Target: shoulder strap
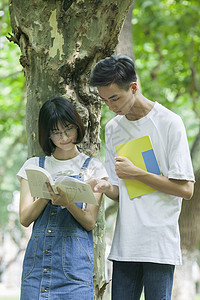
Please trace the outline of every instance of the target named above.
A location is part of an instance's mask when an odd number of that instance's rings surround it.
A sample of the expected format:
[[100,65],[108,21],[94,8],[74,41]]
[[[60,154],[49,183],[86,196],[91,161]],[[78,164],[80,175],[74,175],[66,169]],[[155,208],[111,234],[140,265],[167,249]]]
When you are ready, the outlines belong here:
[[81,170],[86,170],[88,166],[90,161],[92,158],[93,157],[88,157],[84,162],[81,168]]
[[[88,166],[90,161],[92,158],[93,157],[88,157],[84,162],[81,168],[81,170],[86,170]],[[40,158],[39,156],[39,166],[43,168],[44,168],[45,156],[41,156]]]
[[45,156],[41,156],[40,158],[39,156],[39,166],[43,168],[44,168]]

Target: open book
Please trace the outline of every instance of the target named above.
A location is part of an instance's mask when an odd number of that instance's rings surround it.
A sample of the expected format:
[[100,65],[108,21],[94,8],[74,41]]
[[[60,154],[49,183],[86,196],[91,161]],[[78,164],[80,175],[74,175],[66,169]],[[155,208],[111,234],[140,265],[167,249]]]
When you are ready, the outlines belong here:
[[54,181],[51,176],[49,172],[43,168],[32,164],[29,164],[25,169],[27,176],[28,181],[30,190],[32,197],[34,197],[50,199],[50,194],[46,185],[46,181],[50,183],[55,193],[58,193],[56,187],[58,187],[64,191],[69,197],[71,199],[75,202],[80,202],[93,204],[98,205],[97,201],[89,184],[72,177],[68,176],[62,176]]
[[[122,156],[126,157],[136,166],[144,170],[158,175],[162,175],[155,155],[151,141],[149,136],[145,136],[138,138],[119,145],[115,146],[118,156]],[[125,183],[127,188],[130,199],[146,194],[153,192],[155,189],[137,180],[133,179],[125,179]]]

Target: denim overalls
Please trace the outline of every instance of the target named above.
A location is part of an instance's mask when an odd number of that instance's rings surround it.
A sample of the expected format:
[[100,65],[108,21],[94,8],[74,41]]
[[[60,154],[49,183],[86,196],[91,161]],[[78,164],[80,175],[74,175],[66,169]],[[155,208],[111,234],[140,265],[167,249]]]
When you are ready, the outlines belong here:
[[[93,269],[94,253],[93,246],[92,231],[86,231],[73,217],[66,208],[62,209],[61,206],[52,205],[50,200],[45,209],[34,223],[33,228],[32,235],[28,243],[24,259],[23,267],[21,291],[21,300],[40,300],[44,299],[57,300],[93,300]],[[91,158],[87,158],[82,166],[81,170],[86,169]],[[44,167],[44,163],[45,157],[39,157],[39,163],[40,167]],[[83,176],[75,175],[76,178],[83,180]],[[84,203],[76,203],[81,209]]]

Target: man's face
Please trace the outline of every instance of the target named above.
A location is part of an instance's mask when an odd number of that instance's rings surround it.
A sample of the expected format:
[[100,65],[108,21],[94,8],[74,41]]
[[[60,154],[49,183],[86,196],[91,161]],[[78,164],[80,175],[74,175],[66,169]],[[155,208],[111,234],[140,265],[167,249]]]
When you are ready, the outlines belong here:
[[129,113],[134,103],[134,96],[133,89],[131,85],[127,91],[123,89],[120,88],[117,84],[113,83],[108,86],[98,87],[99,96],[100,96],[102,100],[109,108],[112,111],[119,115],[125,115]]

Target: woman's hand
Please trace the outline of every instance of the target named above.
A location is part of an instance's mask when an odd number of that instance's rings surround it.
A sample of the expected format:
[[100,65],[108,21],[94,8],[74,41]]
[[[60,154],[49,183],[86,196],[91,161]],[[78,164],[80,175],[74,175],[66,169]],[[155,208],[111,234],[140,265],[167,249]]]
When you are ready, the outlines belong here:
[[[94,189],[98,182],[99,181],[95,178],[91,178],[87,180],[86,179],[85,183],[90,185],[91,189],[92,187],[93,192],[98,192]],[[104,181],[103,179],[102,181]]]
[[96,185],[94,187],[94,192],[103,193],[107,194],[106,193],[110,188],[111,185],[108,181],[104,180],[96,180]]
[[51,184],[48,182],[46,182],[46,184],[50,194],[52,203],[54,205],[58,205],[62,206],[67,207],[73,203],[73,201],[68,197],[66,193],[65,193],[58,187],[56,188],[58,193],[55,193],[52,188]]
[[106,196],[115,201],[118,201],[119,199],[119,190],[118,186],[112,185],[111,183],[104,179],[100,179],[102,180],[96,180],[96,185],[94,187],[94,192],[99,193],[104,193]]
[[27,227],[38,218],[41,213],[45,208],[47,205],[49,201],[49,199],[45,199],[41,198],[34,199],[31,195],[28,182],[26,179],[22,178],[21,177],[20,197],[20,205],[19,210],[20,222],[23,226]]
[[101,201],[102,194],[98,193],[94,193],[98,203],[98,205],[87,204],[86,209],[82,209],[75,204],[61,189],[57,187],[58,194],[57,194],[53,191],[52,186],[48,183],[46,183],[48,189],[51,196],[51,200],[53,205],[59,205],[63,207],[63,208],[67,208],[68,210],[77,221],[82,226],[88,231],[92,230],[94,228],[97,218],[97,216],[99,208]]

